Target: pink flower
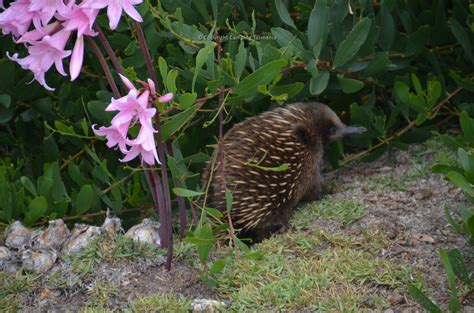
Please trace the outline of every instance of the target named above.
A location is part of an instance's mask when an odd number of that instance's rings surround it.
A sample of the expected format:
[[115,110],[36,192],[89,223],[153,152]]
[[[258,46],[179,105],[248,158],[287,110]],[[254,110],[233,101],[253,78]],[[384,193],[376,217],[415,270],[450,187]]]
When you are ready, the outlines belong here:
[[47,25],[41,29],[35,29],[31,31],[25,33],[15,42],[18,43],[27,43],[37,41],[42,39],[45,35],[49,35],[56,31],[56,30],[60,28],[60,23],[56,21],[52,23]]
[[35,14],[29,11],[30,0],[17,0],[10,5],[7,9],[0,14],[0,27],[2,30],[3,35],[7,35],[11,33],[13,36],[18,37],[27,32],[34,17],[36,21],[35,25],[38,24],[39,26],[39,17]]
[[136,88],[130,80],[126,77],[119,73],[119,75],[122,81],[126,87],[130,90],[136,90]]
[[92,0],[87,3],[91,8],[100,9],[107,7],[107,15],[109,19],[109,26],[112,30],[116,29],[120,19],[123,10],[133,19],[138,22],[142,22],[143,21],[140,15],[134,6],[143,2],[143,0]]
[[53,17],[57,11],[62,12],[66,10],[66,7],[63,0],[33,0],[28,8],[30,12],[38,12],[41,14],[41,18],[43,25],[45,25],[50,22]]
[[102,126],[98,129],[94,129],[96,125],[92,125],[92,129],[97,136],[105,136],[107,140],[106,147],[112,148],[118,145],[119,148],[122,153],[127,153],[128,151],[126,145],[126,136],[128,129],[127,125],[122,126],[121,128],[117,128],[113,126],[107,127]]
[[88,6],[82,4],[77,6],[72,0],[68,5],[66,9],[58,14],[57,17],[59,20],[63,21],[63,25],[66,30],[77,31],[77,36],[79,37],[83,35],[96,36],[97,34],[92,28],[99,11]]
[[[155,160],[159,163],[154,137],[155,130],[152,124],[152,118],[156,113],[156,108],[148,108],[148,104],[150,93],[148,89],[139,95],[139,91],[135,89],[131,89],[127,96],[117,99],[112,99],[111,103],[107,106],[106,111],[119,111],[112,120],[110,128],[102,127],[94,131],[97,135],[106,136],[108,141],[107,146],[112,147],[119,145],[120,150],[126,155],[121,162],[127,162],[140,155],[145,163],[152,165],[155,164]],[[127,139],[127,133],[129,128],[136,124],[140,124],[140,128],[138,136],[134,140]],[[123,77],[129,87],[134,86],[129,80]],[[124,147],[125,142],[130,149]]]
[[36,80],[47,89],[51,91],[55,89],[48,86],[45,80],[45,74],[53,64],[55,64],[57,71],[62,75],[66,76],[63,66],[62,59],[67,57],[72,53],[68,50],[63,50],[70,36],[70,31],[62,30],[51,36],[45,35],[41,41],[33,42],[28,48],[29,55],[24,58],[18,58],[18,53],[10,57],[7,53],[7,55],[10,59],[17,62],[24,69],[28,69],[33,72]]
[[173,98],[173,93],[168,93],[158,98],[158,101],[161,103],[165,103],[171,101]]

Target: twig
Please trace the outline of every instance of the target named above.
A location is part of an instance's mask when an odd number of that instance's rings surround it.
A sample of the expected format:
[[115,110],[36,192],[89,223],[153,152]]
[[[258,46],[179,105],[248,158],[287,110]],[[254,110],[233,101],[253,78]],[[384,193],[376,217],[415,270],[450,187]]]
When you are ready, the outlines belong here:
[[148,73],[155,84],[156,88],[158,87],[156,82],[158,82],[156,72],[154,68],[152,59],[149,51],[143,31],[139,22],[135,22],[135,28],[138,38],[140,46],[140,47],[145,58]]
[[116,84],[112,76],[112,74],[109,67],[108,66],[106,61],[99,48],[94,41],[90,36],[85,36],[86,39],[92,50],[96,56],[103,70],[109,85],[112,90],[113,93],[115,98],[119,98],[120,94]]
[[[182,239],[185,237],[185,234],[187,226],[186,207],[185,203],[185,199],[183,197],[177,196],[178,205],[179,211],[179,238]],[[172,146],[170,142],[168,140],[167,145],[167,151],[169,155],[173,157],[174,155]],[[176,187],[181,187],[179,182],[178,181],[174,176],[173,179],[173,185]]]
[[86,146],[63,162],[63,163],[60,167],[60,171],[61,171],[68,166],[69,163],[79,158],[86,150],[86,149],[90,147],[96,143],[96,140],[92,140],[91,142],[86,145]]
[[[380,147],[390,142],[404,134],[415,126],[416,126],[416,121],[410,121],[404,128],[390,137],[381,141],[375,145],[370,147],[370,148],[361,152],[347,156],[343,161],[341,161],[340,165],[343,166],[353,161],[361,158]],[[461,91],[463,90],[463,87],[459,87],[450,94],[442,101],[437,104],[430,112],[431,118],[435,117],[434,116],[439,110],[442,107]]]

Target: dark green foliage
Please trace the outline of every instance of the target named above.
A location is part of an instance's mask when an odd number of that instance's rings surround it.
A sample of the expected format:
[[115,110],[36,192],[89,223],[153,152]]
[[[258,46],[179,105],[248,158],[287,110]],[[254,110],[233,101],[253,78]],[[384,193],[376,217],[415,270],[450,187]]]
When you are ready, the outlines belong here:
[[[149,1],[138,7],[144,19],[143,27],[159,77],[159,92],[174,92],[175,98],[172,104],[158,107],[163,120],[162,135],[173,148],[174,156],[167,161],[172,175],[182,189],[200,190],[200,174],[210,152],[207,146],[216,142],[219,99],[226,118],[225,129],[245,118],[288,102],[313,100],[327,103],[348,122],[366,127],[369,131],[363,135],[334,144],[327,150],[334,167],[358,159],[373,160],[386,151],[428,138],[434,130],[442,131],[452,115],[464,110],[463,120],[473,119],[474,113],[470,94],[474,89],[471,79],[473,68],[471,18],[468,1],[402,1],[398,0],[370,1],[325,0],[279,1],[205,0],[207,1]],[[0,59],[0,152],[0,222],[5,224],[17,218],[31,224],[53,218],[96,213],[108,207],[117,212],[130,208],[148,207],[152,202],[138,161],[125,165],[117,161],[122,157],[118,151],[107,149],[104,142],[96,138],[90,128],[91,124],[106,125],[114,115],[103,110],[112,99],[98,62],[86,47],[85,65],[78,81],[71,82],[51,71],[47,76],[48,83],[57,88],[54,93],[46,92],[37,83],[27,84],[33,76],[6,58]],[[130,22],[125,17],[116,31],[106,34],[118,55],[128,78],[147,79],[145,63]],[[458,174],[472,184],[472,178],[461,161],[463,168],[450,169],[453,182],[466,186]],[[9,37],[1,37],[0,53],[24,52],[22,47],[14,45]],[[104,30],[109,29],[106,17],[101,15],[99,22]],[[457,139],[444,139],[459,146]],[[470,189],[465,187],[466,196],[472,197]],[[464,158],[469,170],[471,160]]]

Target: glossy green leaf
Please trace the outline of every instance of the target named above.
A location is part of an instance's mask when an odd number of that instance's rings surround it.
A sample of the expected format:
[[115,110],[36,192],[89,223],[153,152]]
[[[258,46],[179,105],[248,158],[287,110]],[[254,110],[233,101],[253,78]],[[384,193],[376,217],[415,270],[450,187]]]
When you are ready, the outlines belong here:
[[341,77],[337,77],[342,90],[344,93],[348,94],[356,92],[360,90],[364,87],[364,82],[363,82],[359,80]]
[[456,186],[458,187],[464,192],[471,197],[474,197],[474,188],[469,183],[463,175],[458,172],[449,172],[447,175],[448,179]]
[[329,81],[330,75],[329,71],[323,69],[318,72],[318,75],[314,76],[311,77],[310,84],[310,93],[313,95],[318,95],[325,91]]
[[468,269],[461,254],[459,250],[455,249],[452,249],[447,251],[447,255],[451,264],[453,271],[458,278],[466,284],[469,285],[472,283],[470,277]]
[[382,0],[381,5],[380,15],[381,25],[381,32],[383,35],[379,37],[378,42],[383,51],[388,51],[392,48],[396,33],[394,19],[389,9],[387,3],[390,2],[386,0]]
[[205,194],[202,192],[194,191],[182,188],[173,188],[173,193],[178,196],[189,198],[202,195]]
[[248,57],[246,48],[245,47],[244,42],[245,41],[241,40],[239,46],[234,65],[235,76],[238,82],[245,68],[247,61]]
[[203,48],[201,48],[197,54],[196,59],[196,64],[192,81],[192,85],[191,88],[193,93],[194,93],[194,89],[197,78],[203,66],[206,62],[210,54],[213,53],[214,49],[215,48],[217,44],[214,42],[208,44]]
[[26,190],[28,190],[35,198],[37,195],[37,193],[36,188],[32,181],[27,177],[26,176],[22,176],[20,179],[21,183]]
[[296,27],[283,1],[284,0],[274,0],[275,2],[275,6],[279,16],[282,21],[289,26],[296,28]]
[[330,12],[329,8],[326,0],[316,0],[316,1],[310,15],[308,22],[307,32],[308,40],[310,48],[311,48],[324,40],[327,35],[328,31],[328,24]]
[[91,185],[88,184],[83,186],[82,187],[77,195],[76,200],[74,204],[74,208],[77,215],[80,215],[86,212],[91,208],[93,200],[94,194],[93,189]]
[[360,48],[367,38],[371,27],[372,22],[370,18],[366,17],[360,20],[353,28],[347,36],[340,44],[337,49],[336,54],[334,60],[334,66],[339,67],[345,64],[349,61],[356,55]]
[[6,94],[0,94],[0,105],[5,109],[9,109],[11,105],[11,99],[10,95]]
[[180,96],[179,101],[180,108],[184,110],[190,108],[196,99],[197,98],[197,94],[195,93],[185,93]]
[[231,192],[230,191],[226,191],[225,193],[226,205],[226,210],[229,215],[231,211],[232,210],[233,200],[233,196]]
[[199,106],[195,105],[186,110],[177,114],[173,116],[168,120],[163,122],[161,129],[161,134],[163,141],[168,139],[177,132],[187,123],[192,119]]
[[222,272],[225,267],[226,263],[226,261],[225,259],[221,259],[212,263],[209,268],[210,272],[214,274],[218,274],[218,273]]
[[446,252],[443,248],[440,248],[439,251],[440,256],[445,269],[451,291],[451,299],[448,306],[452,310],[453,310],[457,311],[461,309],[460,303],[458,302],[457,297],[457,288],[456,279],[452,265],[448,256]]
[[46,198],[43,196],[38,196],[33,199],[30,203],[28,207],[29,209],[28,213],[26,217],[26,221],[25,221],[27,225],[30,225],[35,222],[40,218],[46,213],[48,207],[48,203]]
[[278,27],[273,27],[271,30],[272,35],[275,37],[278,43],[281,47],[286,47],[291,46],[295,48],[297,52],[300,52],[304,50],[303,46],[300,39],[298,39],[296,35],[282,28]]
[[453,34],[456,38],[459,43],[462,47],[469,60],[473,63],[474,63],[474,59],[471,41],[471,36],[466,28],[462,27],[460,23],[454,18],[451,18],[449,22],[450,24],[451,30]]
[[263,84],[267,84],[271,82],[280,72],[283,67],[287,65],[287,61],[282,59],[270,62],[264,65],[259,68],[254,72],[247,76],[233,89],[233,93],[237,95],[245,95],[247,96],[257,92],[257,86]]
[[443,312],[440,307],[435,304],[419,289],[414,285],[409,283],[408,288],[408,292],[412,298],[426,310],[431,313],[443,313]]
[[470,145],[474,147],[474,136],[471,134],[474,134],[474,118],[471,118],[468,113],[467,114],[464,110],[460,115],[460,123],[462,130],[465,135],[464,137],[469,141]]

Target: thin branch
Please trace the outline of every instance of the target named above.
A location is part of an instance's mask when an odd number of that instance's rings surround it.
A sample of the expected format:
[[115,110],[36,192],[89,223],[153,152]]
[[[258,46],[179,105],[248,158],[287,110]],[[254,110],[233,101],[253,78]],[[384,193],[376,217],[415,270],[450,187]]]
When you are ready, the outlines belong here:
[[115,98],[119,98],[120,94],[109,67],[108,66],[106,61],[99,48],[94,41],[90,36],[85,36],[86,40],[87,40],[89,45],[96,56],[103,70],[109,85],[112,90],[113,93]]
[[63,163],[60,167],[60,172],[68,166],[68,164],[77,159],[83,154],[85,153],[86,149],[90,147],[96,143],[96,140],[92,140],[91,142],[86,145],[86,146],[63,162]]
[[[361,152],[347,156],[339,165],[343,166],[353,161],[361,158],[365,156],[371,152],[394,140],[398,138],[417,125],[415,120],[414,120],[408,123],[405,127],[398,132],[394,134],[390,137],[381,141],[375,145],[370,147],[370,148]],[[442,107],[461,91],[463,90],[463,87],[459,87],[450,94],[442,101],[437,104],[430,112],[430,116],[432,119],[439,110]]]
[[139,22],[135,22],[135,28],[138,38],[140,47],[145,58],[148,73],[155,84],[156,88],[158,88],[157,82],[158,83],[156,72],[153,63],[143,31],[140,23]]

